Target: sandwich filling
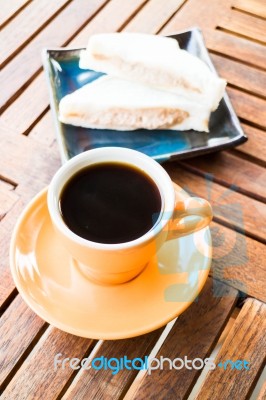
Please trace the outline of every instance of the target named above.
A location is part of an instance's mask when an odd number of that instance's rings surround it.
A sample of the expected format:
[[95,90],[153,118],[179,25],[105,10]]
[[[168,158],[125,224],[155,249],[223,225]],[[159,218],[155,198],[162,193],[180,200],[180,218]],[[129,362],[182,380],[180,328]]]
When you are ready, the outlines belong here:
[[64,97],[59,104],[59,118],[61,122],[68,123],[74,125],[99,129],[129,130],[142,129],[193,129],[203,131],[208,131],[208,121],[210,113],[209,109],[200,105],[192,103],[173,94],[157,90],[139,83],[124,80],[108,76],[103,76],[92,82],[86,85],[74,92]]

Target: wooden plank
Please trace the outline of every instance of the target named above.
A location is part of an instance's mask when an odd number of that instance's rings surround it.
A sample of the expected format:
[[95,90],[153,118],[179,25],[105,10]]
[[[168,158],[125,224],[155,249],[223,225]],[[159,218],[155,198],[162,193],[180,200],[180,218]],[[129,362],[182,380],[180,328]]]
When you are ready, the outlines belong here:
[[[55,125],[51,111],[47,112],[33,128],[30,132],[30,133],[29,137],[45,145],[50,147],[52,145],[55,140]],[[56,150],[58,153],[58,147],[56,144]]]
[[211,226],[213,245],[213,259],[211,272],[212,276],[241,291],[264,302],[266,301],[266,294],[265,290],[266,284],[266,270],[265,245],[243,235],[233,230],[213,222]]
[[175,12],[184,4],[185,0],[168,0],[167,2],[163,2],[160,0],[150,0],[145,5],[130,21],[125,27],[124,31],[131,32],[157,33],[164,25]]
[[[189,361],[198,358],[205,359],[209,356],[223,329],[228,319],[235,304],[237,292],[231,288],[218,282],[215,283],[215,292],[213,292],[213,283],[211,279],[208,279],[206,284],[198,299],[178,318],[159,351],[156,356],[157,360],[161,357],[173,359],[180,358],[184,360],[186,355]],[[156,399],[161,400],[168,399],[166,400],[186,399],[188,396],[201,370],[183,368],[178,370],[168,368],[167,362],[165,362],[166,367],[162,369],[153,370],[150,375],[146,373],[131,398],[139,400],[153,398],[150,394],[155,394],[156,387]]]
[[211,58],[216,68],[219,75],[227,80],[230,84],[234,85],[251,92],[257,95],[265,97],[266,77],[266,72],[261,71],[255,68],[250,67],[223,57],[215,54],[211,54]]
[[0,54],[0,66],[2,66],[9,61],[14,54],[18,52],[21,48],[27,44],[27,43],[36,32],[40,31],[43,26],[52,18],[54,14],[58,12],[63,6],[69,2],[69,0],[61,0],[49,2],[45,0],[32,1],[25,9],[24,9],[5,27],[3,29],[1,33],[1,44],[2,50]]
[[183,168],[177,163],[172,162],[164,165],[172,180],[178,184],[191,194],[191,195],[205,198],[211,203],[214,213],[214,217],[218,219],[219,221],[240,231],[245,231],[246,233],[263,241],[266,237],[266,208],[264,204],[239,193],[232,189],[225,188],[225,187],[214,182],[206,177],[199,176],[192,173]]
[[10,185],[5,182],[0,180],[0,221],[11,209],[18,199],[19,197],[14,190],[14,187]]
[[[248,198],[245,206],[245,197],[240,201],[239,196],[232,187],[232,191],[219,192],[220,188],[215,187],[215,183],[212,185],[204,187],[203,181],[198,177],[194,177],[187,174],[187,171],[182,170],[175,173],[175,165],[167,164],[167,170],[174,181],[184,187],[185,190],[190,189],[192,192],[209,199],[214,206],[215,211],[215,195],[217,189],[217,196],[223,196],[222,199],[218,197],[218,209],[219,219],[223,222],[228,217],[227,223],[232,227],[232,230],[215,222],[211,224],[213,247],[213,254],[212,273],[214,277],[244,292],[265,302],[266,298],[265,288],[266,286],[266,271],[265,246],[255,240],[238,233],[234,228],[238,219],[238,225],[237,229],[241,228],[241,223],[242,215],[248,215],[247,220],[243,217],[246,225],[248,219],[251,224],[251,218],[257,218],[257,233],[254,226],[254,232],[260,237],[261,227],[261,222],[260,215],[256,214],[257,205],[260,204],[259,208],[264,216],[265,214],[265,207],[261,204],[256,202],[251,205]],[[225,164],[225,168],[221,166],[221,172],[232,173],[235,168],[227,168],[233,164],[228,160]],[[211,166],[216,163],[214,158],[220,155],[212,155],[213,159],[207,159],[206,163]],[[265,239],[265,235],[261,234],[261,239]],[[222,204],[224,197],[225,208]],[[192,164],[196,159],[190,161]],[[229,224],[231,218],[233,223]],[[232,201],[227,201],[229,197]],[[224,152],[223,155],[228,156]]]
[[226,0],[222,0],[214,2],[211,0],[189,0],[182,8],[166,25],[161,32],[163,34],[172,34],[182,30],[188,29],[188,26],[197,26],[202,30],[206,44],[209,49],[236,60],[242,61],[246,64],[253,65],[262,69],[265,70],[266,60],[266,56],[265,47],[260,44],[252,42],[243,38],[237,37],[215,29],[224,18],[224,16],[232,13],[230,1]]
[[237,148],[237,151],[254,157],[260,160],[264,163],[266,163],[266,147],[265,138],[266,134],[265,131],[255,128],[246,124],[242,123],[242,127],[247,135],[248,137],[248,141],[242,145]]
[[106,2],[106,0],[90,0],[89,2],[85,0],[76,0],[72,2],[58,15],[13,59],[9,63],[1,72],[0,110],[10,102],[15,96],[23,91],[25,84],[31,80],[33,76],[41,69],[41,52],[44,47],[58,47],[66,45],[72,36],[73,37],[83,24],[91,18]]
[[96,15],[90,23],[77,35],[73,39],[69,44],[74,47],[82,47],[86,46],[90,35],[97,33],[108,32],[120,31],[127,23],[138,11],[148,0],[133,0],[129,2],[122,0],[112,0],[102,9],[100,13]]
[[[7,126],[11,126],[17,134],[24,134],[29,131],[31,126],[40,116],[48,106],[48,91],[47,84],[44,73],[40,73],[37,77],[27,88],[6,110],[1,117],[2,122]],[[13,117],[16,115],[16,118]]]
[[[96,370],[91,369],[87,370],[81,370],[69,388],[64,395],[63,399],[87,400],[88,399],[98,400],[105,399],[116,400],[123,398],[123,395],[128,388],[138,371],[133,369],[132,370],[122,369],[116,374],[112,374],[110,370],[106,369]],[[109,359],[114,357],[118,359],[122,358],[126,355],[128,359],[141,358],[143,359],[151,350],[160,336],[163,329],[159,329],[151,333],[126,340],[112,341],[104,341],[99,350],[94,354],[94,358],[103,356]]]
[[30,310],[19,295],[18,295],[5,312],[0,320],[0,341],[1,357],[0,380],[0,392],[2,385],[9,376],[14,367],[21,359],[26,351],[33,345],[33,341],[42,334],[46,326],[43,320],[42,320],[34,313]]
[[265,129],[266,127],[266,100],[255,97],[246,93],[241,92],[235,89],[227,87],[227,91],[237,114],[241,118],[259,126]]
[[208,174],[212,174],[214,181],[221,183],[226,186],[231,187],[235,190],[251,196],[261,201],[265,201],[266,197],[266,188],[264,183],[266,179],[266,170],[261,166],[254,164],[247,160],[241,159],[234,155],[227,152],[221,152],[186,160],[183,163],[193,171],[202,175]]
[[203,30],[208,28],[210,30],[215,28],[217,21],[221,20],[224,14],[230,12],[230,5],[228,0],[213,1],[214,0],[201,0],[200,2],[197,0],[188,0],[184,5],[178,13],[176,13],[166,26],[165,26],[161,32],[162,34],[166,34],[175,33],[181,30],[186,30],[190,27],[197,26]]
[[244,62],[244,64],[254,66],[255,68],[259,68],[265,71],[266,57],[265,46],[257,43],[252,42],[246,39],[234,36],[218,30],[204,29],[204,38],[208,49],[216,52],[223,56],[227,56],[232,59]]
[[4,23],[10,19],[19,12],[19,10],[25,6],[31,0],[11,0],[7,1],[5,0],[1,0],[0,3],[0,26]]
[[266,398],[266,381],[263,385],[263,386],[260,391],[259,396],[257,400],[265,400]]
[[65,333],[53,327],[49,327],[40,340],[34,348],[25,362],[20,368],[4,392],[1,398],[6,400],[15,399],[39,399],[43,398],[44,394],[46,399],[55,399],[60,393],[64,386],[75,372],[70,367],[54,369],[54,358],[57,353],[62,353],[62,358],[77,358],[82,359],[83,356],[90,351],[94,343],[94,340],[79,337]]
[[260,0],[232,0],[232,5],[233,7],[238,9],[255,15],[262,18],[266,18],[266,6],[264,1]]
[[18,183],[23,183],[24,187],[27,185],[27,181],[34,179],[42,182],[43,186],[49,183],[51,178],[56,171],[60,164],[59,159],[58,151],[56,152],[52,151],[44,145],[33,140],[29,137],[22,135],[10,135],[8,129],[6,131],[2,130],[1,134],[5,144],[4,146],[0,146],[1,174]]
[[1,190],[5,191],[10,190],[8,191],[13,191],[16,187],[17,186],[13,184],[6,181],[2,179],[1,174],[0,177],[0,192]]
[[247,37],[260,42],[264,44],[266,43],[266,34],[265,36],[266,28],[266,21],[262,19],[248,15],[237,11],[237,10],[233,10],[223,18],[219,24],[219,26],[237,34],[240,34]]
[[222,367],[209,371],[206,380],[196,398],[198,400],[216,398],[232,399],[236,398],[245,400],[249,398],[261,370],[264,365],[266,357],[266,305],[254,299],[247,299],[243,307],[227,337],[218,355],[216,364],[223,363],[227,360],[245,360],[249,362],[248,370],[243,368],[243,363],[239,367],[233,369],[229,366],[225,369]]

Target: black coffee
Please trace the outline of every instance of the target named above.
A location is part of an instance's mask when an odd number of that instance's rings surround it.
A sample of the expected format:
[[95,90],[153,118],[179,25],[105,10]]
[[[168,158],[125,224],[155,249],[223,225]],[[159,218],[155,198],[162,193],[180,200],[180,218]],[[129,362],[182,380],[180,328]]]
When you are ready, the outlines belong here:
[[95,242],[112,244],[127,242],[136,239],[149,231],[156,222],[153,216],[159,217],[162,205],[160,193],[156,185],[151,178],[140,170],[125,164],[107,162],[90,166],[83,169],[74,175],[67,183],[63,189],[60,201],[61,214],[66,225],[75,233],[81,237]]

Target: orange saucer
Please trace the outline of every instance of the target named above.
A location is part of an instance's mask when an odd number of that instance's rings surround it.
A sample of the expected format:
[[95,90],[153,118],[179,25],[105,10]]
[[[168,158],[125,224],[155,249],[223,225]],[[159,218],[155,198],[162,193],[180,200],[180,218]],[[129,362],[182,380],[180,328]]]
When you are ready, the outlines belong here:
[[108,286],[99,284],[85,278],[67,252],[62,246],[55,236],[46,204],[47,188],[34,198],[24,211],[17,223],[12,239],[10,255],[12,276],[22,297],[32,310],[42,318],[51,324],[65,331],[82,337],[100,339],[121,339],[140,335],[161,327],[184,311],[198,295],[206,281],[211,263],[211,238],[209,227],[188,236],[165,243],[157,255],[140,275],[131,281],[123,284]]

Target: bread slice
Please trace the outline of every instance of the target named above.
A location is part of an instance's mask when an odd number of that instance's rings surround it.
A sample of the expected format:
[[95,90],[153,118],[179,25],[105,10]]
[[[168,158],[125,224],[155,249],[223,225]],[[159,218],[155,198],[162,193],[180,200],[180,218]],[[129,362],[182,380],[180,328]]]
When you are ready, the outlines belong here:
[[160,62],[162,55],[171,54],[179,49],[179,44],[175,39],[162,36],[158,36],[150,34],[134,33],[104,33],[102,34],[96,34],[91,36],[89,40],[87,50],[81,52],[80,67],[87,69],[87,57],[93,55],[96,61],[106,59],[106,58],[111,59],[115,56],[119,56],[131,63],[144,61],[149,62],[150,59],[154,62]]
[[163,129],[186,130],[192,129],[200,131],[208,131],[208,122],[210,114],[209,109],[196,103],[189,102],[187,99],[182,99],[171,93],[160,91],[138,83],[112,77],[105,75],[62,98],[59,105],[59,118],[61,122],[82,127],[101,129],[126,130],[134,130],[142,128],[149,129]]
[[85,69],[91,69],[109,74],[115,77],[126,79],[142,83],[158,89],[171,92],[184,97],[191,101],[197,101],[209,107],[212,111],[217,108],[225,90],[226,81],[217,77],[202,60],[179,48],[175,39],[160,36],[131,33],[113,33],[111,34],[97,34],[90,37],[86,50],[81,51],[80,58],[80,68]]

